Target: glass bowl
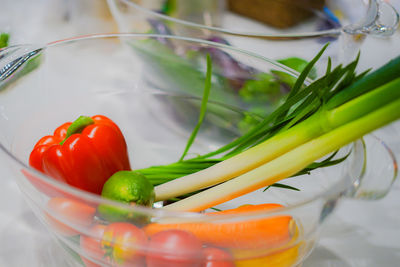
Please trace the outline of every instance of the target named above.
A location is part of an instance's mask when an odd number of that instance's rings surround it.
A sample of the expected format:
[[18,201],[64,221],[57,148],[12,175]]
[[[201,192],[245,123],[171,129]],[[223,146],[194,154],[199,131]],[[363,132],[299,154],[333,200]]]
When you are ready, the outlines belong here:
[[[284,181],[286,185],[298,188],[300,192],[279,187],[263,188],[215,207],[223,211],[245,205],[271,203],[280,204],[275,209],[243,212],[236,214],[209,214],[212,209],[201,212],[176,212],[163,209],[163,203],[157,201],[152,208],[116,202],[73,187],[45,175],[29,166],[28,159],[34,145],[41,137],[52,133],[56,127],[81,115],[103,114],[114,121],[125,136],[131,167],[135,169],[178,161],[199,115],[200,98],[180,91],[167,91],[158,87],[165,80],[163,72],[155,66],[171,63],[163,57],[154,60],[154,54],[166,55],[160,47],[146,44],[172,42],[187,48],[186,54],[194,55],[191,61],[184,61],[186,69],[196,73],[199,81],[205,80],[205,54],[198,52],[201,47],[226,54],[255,71],[244,79],[256,81],[261,69],[265,73],[278,72],[295,78],[296,73],[280,64],[257,55],[221,44],[183,37],[139,34],[113,34],[84,36],[37,46],[29,45],[14,46],[0,51],[0,149],[30,207],[65,250],[73,266],[205,266],[206,261],[229,266],[297,266],[309,254],[318,238],[321,224],[334,209],[341,197],[379,198],[386,194],[397,173],[396,161],[390,149],[380,140],[370,135],[341,149],[335,157],[349,156],[339,164],[313,171],[309,174],[293,177]],[[248,113],[245,106],[216,100],[210,100],[207,116],[189,152],[189,156],[214,150],[237,137],[242,129],[238,126]],[[161,233],[184,235],[191,237],[189,244],[182,241],[161,241],[155,246],[156,239],[150,225],[167,225],[167,230]],[[244,77],[228,75],[219,68],[213,68],[211,88],[233,87],[232,79]],[[129,214],[129,219],[123,220],[112,216],[104,217],[97,211],[100,205]],[[187,225],[207,227],[202,236],[193,236]],[[185,82],[181,77],[177,80],[163,83],[167,88]],[[261,232],[253,231],[260,221],[264,226]],[[182,76],[182,69],[172,69],[176,76]],[[377,178],[381,187],[375,187]]]
[[328,51],[318,65],[319,72],[323,72],[329,55],[334,63],[343,63],[356,56],[366,36],[370,35],[383,37],[392,35],[397,28],[399,17],[395,9],[387,2],[376,0],[363,1],[321,0],[304,0],[300,1],[290,0],[243,1],[237,0],[197,0],[191,1],[177,0],[155,1],[119,0],[108,0],[109,7],[117,23],[120,32],[153,33],[179,35],[217,41],[255,52],[274,60],[282,60],[293,57],[309,60],[314,56],[314,52],[322,48],[326,43],[330,43]]

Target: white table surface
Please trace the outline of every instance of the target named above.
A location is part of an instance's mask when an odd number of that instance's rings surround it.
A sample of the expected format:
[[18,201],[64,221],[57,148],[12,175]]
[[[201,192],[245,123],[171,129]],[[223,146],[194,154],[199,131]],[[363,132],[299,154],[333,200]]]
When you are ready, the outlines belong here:
[[[400,181],[397,180],[389,194],[383,199],[375,201],[365,201],[346,199],[342,200],[337,208],[324,225],[320,240],[313,252],[304,264],[304,267],[372,267],[376,266],[395,267],[400,266]],[[33,215],[22,196],[10,173],[4,163],[4,154],[0,154],[0,267],[9,267],[68,266],[63,260],[63,252],[54,242],[47,231]],[[65,14],[63,10],[66,2],[59,0],[38,0],[34,1],[20,0],[1,0],[0,9],[0,30],[6,29],[14,32],[12,42],[16,43],[33,42],[45,42],[80,34],[95,32],[108,32],[117,30],[111,21],[98,19],[75,12],[73,23],[65,24],[62,19]],[[362,49],[362,53],[367,56],[362,59],[360,65],[378,67],[388,60],[400,54],[400,34],[399,30],[391,40],[368,38]],[[398,158],[400,158],[400,134],[396,136],[385,136],[385,140],[392,146]],[[53,19],[54,23],[48,24],[43,24],[44,19]],[[82,4],[87,4],[91,0],[83,0]],[[400,126],[396,125],[399,134]]]

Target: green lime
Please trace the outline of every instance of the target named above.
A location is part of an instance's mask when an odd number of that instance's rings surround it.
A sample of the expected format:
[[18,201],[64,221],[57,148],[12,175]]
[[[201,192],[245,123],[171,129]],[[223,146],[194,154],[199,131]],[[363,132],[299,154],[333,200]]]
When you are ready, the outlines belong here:
[[[154,188],[153,186],[145,176],[137,172],[131,171],[119,171],[111,176],[106,182],[103,187],[102,193],[102,197],[129,204],[132,206],[138,205],[143,206],[152,206],[155,197]],[[138,211],[137,212],[105,204],[98,205],[98,211],[101,217],[110,221],[142,221],[145,216]]]

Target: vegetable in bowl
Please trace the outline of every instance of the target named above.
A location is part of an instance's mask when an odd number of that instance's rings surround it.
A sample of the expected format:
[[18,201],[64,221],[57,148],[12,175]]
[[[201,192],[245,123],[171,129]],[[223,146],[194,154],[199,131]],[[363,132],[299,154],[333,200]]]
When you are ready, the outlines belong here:
[[117,125],[107,117],[101,115],[97,115],[92,117],[81,116],[72,123],[70,122],[64,123],[55,130],[53,135],[44,136],[36,143],[30,155],[29,164],[36,169],[51,176],[58,180],[65,182],[75,187],[94,193],[100,194],[107,179],[117,171],[125,170],[129,170],[130,166],[125,139]]
[[[225,261],[238,266],[245,266],[254,260],[273,262],[286,258],[289,266],[294,265],[312,248],[315,230],[334,202],[348,186],[337,185],[342,181],[355,181],[341,174],[348,171],[359,176],[359,167],[364,163],[362,143],[358,141],[351,145],[351,152],[347,157],[348,147],[323,159],[306,167],[300,173],[307,173],[311,171],[311,175],[303,175],[284,180],[280,183],[298,188],[301,192],[273,187],[264,192],[258,191],[236,201],[215,207],[222,211],[188,212],[169,211],[167,206],[190,198],[192,194],[207,192],[207,188],[154,203],[153,208],[119,202],[79,190],[43,175],[31,168],[17,164],[20,185],[29,196],[33,205],[39,207],[38,214],[62,243],[79,254],[84,259],[98,265],[110,266],[139,264],[157,252],[151,250],[146,240],[151,240],[153,234],[149,231],[143,240],[125,239],[115,232],[104,239],[104,228],[115,223],[128,225],[132,238],[136,233],[132,226],[143,230],[148,226],[156,227],[169,226],[168,232],[187,223],[185,232],[194,235],[204,248],[205,252],[218,254],[217,262]],[[205,156],[219,148],[214,141],[210,144],[203,143],[206,126],[199,115],[191,117],[195,125],[183,134],[192,132],[191,145],[176,128],[167,125],[174,119],[155,103],[147,100],[147,93],[154,94],[143,89],[147,84],[140,81],[136,90],[116,77],[113,71],[112,84],[104,83],[102,79],[111,68],[121,74],[122,68],[97,45],[91,45],[99,40],[92,38],[83,40],[91,50],[84,52],[101,51],[100,55],[107,63],[85,72],[85,60],[81,53],[78,58],[63,58],[69,62],[77,62],[76,68],[83,69],[81,77],[74,76],[63,68],[52,65],[53,52],[57,53],[66,48],[69,53],[76,45],[80,47],[82,42],[68,42],[47,48],[44,64],[35,72],[23,79],[11,90],[2,91],[0,101],[5,108],[4,113],[15,120],[10,111],[9,103],[19,103],[11,100],[16,91],[44,96],[34,103],[27,97],[22,107],[27,107],[31,113],[25,113],[17,122],[18,126],[9,125],[2,127],[4,135],[13,132],[14,136],[8,140],[19,140],[10,151],[22,159],[26,159],[35,141],[52,130],[55,125],[83,114],[105,114],[117,123],[127,142],[131,167],[136,171],[148,169],[147,180],[156,186],[183,176],[188,172],[194,172],[212,166],[241,153],[239,148],[234,151],[229,149],[213,156]],[[263,244],[256,242],[258,248],[251,248],[241,241],[243,235],[239,235],[221,248],[212,240],[203,235],[192,233],[201,224],[205,233],[208,225],[221,229],[241,229],[246,226],[265,225],[269,222],[281,229],[281,233],[271,226],[270,232],[252,231],[272,238],[267,239],[276,241]],[[116,220],[106,219],[99,212],[98,205],[108,205],[128,212],[147,216],[148,220],[144,222],[135,216]],[[206,120],[212,106],[217,104],[204,97],[207,90],[204,82],[198,105]],[[301,119],[292,125],[281,123],[270,134],[275,135],[295,127],[305,121]],[[45,79],[46,83],[32,90],[31,82],[24,86],[33,77],[45,78],[51,74],[51,80]],[[334,164],[336,159],[341,159],[340,164],[327,168],[310,169],[320,164],[327,164],[326,158]],[[227,213],[247,204],[253,204],[255,210],[248,208],[242,212]],[[276,209],[255,211],[258,206],[267,205],[279,205]],[[106,39],[108,52],[114,44],[119,48],[122,44]],[[54,209],[57,203],[70,205],[69,209]],[[159,113],[150,113],[146,106],[159,107]],[[35,129],[29,137],[23,130],[20,136],[19,129]],[[172,251],[166,252],[169,258],[180,257]],[[165,120],[163,125],[153,118],[158,115]],[[250,150],[254,143],[247,146],[239,141],[243,146],[243,151]],[[62,87],[69,93],[59,98]],[[31,180],[41,182],[42,186],[35,187]],[[59,114],[45,114],[49,110],[57,110]],[[209,79],[203,70],[202,76],[204,81]],[[211,92],[215,82],[211,74]],[[299,92],[308,88],[306,84],[300,87]],[[28,121],[39,114],[41,119]],[[205,259],[205,255],[198,255],[200,261]],[[139,64],[141,59],[136,57],[135,63]],[[130,78],[137,73],[128,72]],[[51,201],[54,197],[64,201]],[[165,37],[175,41],[176,37]],[[109,86],[115,85],[116,92]],[[193,131],[197,124],[199,131]],[[118,229],[110,227],[110,232]],[[228,234],[219,237],[229,238]],[[180,98],[184,103],[187,98]],[[81,236],[79,244],[77,235]],[[66,79],[59,78],[56,73]],[[25,176],[21,176],[21,168]],[[35,179],[27,179],[28,175]]]
[[208,189],[164,208],[175,210],[200,211],[263,187],[270,185],[298,172],[310,165],[314,161],[329,153],[334,151],[369,132],[400,118],[399,105],[399,89],[400,82],[398,70],[400,62],[400,56],[369,75],[365,72],[359,75],[354,74],[358,59],[345,67],[339,66],[332,70],[329,64],[325,75],[305,88],[300,88],[308,73],[323,51],[323,49],[314,60],[310,62],[300,76],[288,97],[287,101],[248,133],[227,146],[206,156],[214,155],[231,150],[227,155],[234,155],[209,168],[160,185],[156,187],[156,199],[160,200],[169,198],[206,188]]
[[[189,96],[201,98],[205,79],[203,74],[206,64],[204,59],[207,54],[211,57],[213,64],[213,88],[210,92],[210,102],[237,108],[247,112],[246,117],[240,121],[233,124],[232,129],[242,134],[246,132],[263,117],[269,114],[281,104],[293,86],[295,81],[294,77],[282,71],[276,70],[265,72],[257,67],[241,62],[240,58],[236,58],[221,49],[198,46],[190,44],[167,42],[163,39],[155,38],[127,44],[134,49],[136,54],[146,62],[144,77],[146,81],[161,91],[179,95]],[[277,62],[287,67],[296,74],[304,69],[308,62],[303,59],[296,57],[290,57],[277,60]],[[177,102],[171,101],[170,105],[181,113],[190,112],[190,107],[184,106]],[[206,40],[223,44],[229,44],[225,39],[213,35]],[[209,109],[209,113],[213,113],[215,117],[233,116],[228,112],[222,113],[218,110]],[[153,30],[159,34],[161,28],[167,28],[167,26],[159,22],[152,22]],[[308,75],[309,80],[317,78],[316,68],[312,68]],[[214,120],[206,118],[203,124],[219,124],[218,120]],[[159,77],[155,80],[151,73],[158,72]],[[236,121],[234,116],[231,121]]]
[[[138,51],[138,55],[146,58],[147,73],[159,72],[164,74],[162,80],[156,83],[151,75],[146,79],[162,90],[180,94],[200,97],[205,78],[199,75],[204,67],[204,55],[209,54],[212,59],[215,73],[220,73],[221,75],[214,75],[213,79],[218,80],[218,83],[214,82],[213,90],[211,92],[210,100],[220,104],[226,104],[241,108],[246,115],[237,123],[233,117],[234,123],[233,127],[241,134],[245,133],[265,116],[282,104],[287,94],[295,84],[296,78],[284,72],[277,70],[265,72],[248,64],[243,64],[241,60],[232,56],[220,49],[201,47],[195,47],[188,45],[166,41],[161,38],[148,40],[144,43],[131,46]],[[308,62],[303,58],[291,56],[286,58],[276,59],[277,62],[300,73],[304,70]],[[148,19],[151,26],[150,33],[172,34],[167,21]],[[227,39],[220,35],[212,34],[207,36],[207,41],[230,45]],[[314,66],[308,74],[308,79],[313,80],[317,78],[317,71]],[[184,113],[187,107],[180,107],[178,102],[169,103]],[[219,120],[213,121],[206,118],[204,123],[216,124]],[[215,112],[216,117],[230,116],[230,113],[222,114]],[[176,72],[183,75],[176,76]],[[210,109],[209,114],[214,112]],[[193,68],[194,64],[198,68]]]
[[[210,153],[187,159],[186,155],[190,148],[204,119],[211,89],[211,57],[207,56],[207,71],[203,98],[199,120],[190,137],[182,155],[176,163],[136,170],[138,174],[143,175],[155,184],[155,201],[172,199],[183,196],[188,196],[178,202],[167,205],[165,209],[189,211],[201,211],[257,189],[270,186],[289,176],[313,169],[341,162],[344,158],[332,161],[313,162],[320,158],[339,149],[343,146],[371,131],[397,119],[400,115],[397,109],[399,100],[399,73],[395,70],[400,64],[400,58],[395,59],[375,72],[369,74],[365,72],[359,75],[355,73],[358,59],[346,66],[339,65],[333,69],[328,63],[326,74],[306,87],[302,86],[306,78],[313,70],[313,66],[325,50],[326,46],[305,68],[293,86],[286,100],[281,106],[265,117],[252,129],[232,142]],[[71,127],[80,122],[81,117],[65,131],[66,141],[71,133],[86,131],[85,126]],[[41,146],[36,146],[31,157],[31,164],[37,162],[34,156],[37,151],[42,151]],[[33,164],[38,170],[45,171],[52,175],[51,168],[40,168]],[[129,163],[120,166],[125,169],[130,169]],[[163,176],[170,177],[161,182]],[[114,142],[123,145],[124,141]],[[89,117],[90,125],[94,122]],[[137,201],[142,198],[136,196]],[[124,140],[120,135],[119,140]],[[174,178],[173,173],[178,173]],[[119,128],[113,124],[113,128]]]

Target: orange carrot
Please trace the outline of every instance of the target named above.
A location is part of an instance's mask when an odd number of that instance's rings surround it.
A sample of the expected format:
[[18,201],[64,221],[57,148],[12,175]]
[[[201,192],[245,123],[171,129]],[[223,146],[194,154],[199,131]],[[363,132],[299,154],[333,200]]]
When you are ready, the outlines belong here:
[[221,219],[221,221],[205,222],[171,223],[153,223],[146,226],[144,230],[150,236],[165,230],[176,229],[184,230],[192,233],[205,243],[223,247],[236,248],[275,248],[282,245],[291,239],[291,234],[290,223],[293,217],[285,215],[279,215],[271,217],[263,217],[246,220],[236,216],[242,213],[267,211],[283,207],[278,204],[262,204],[258,205],[248,205],[233,209],[223,211],[206,213],[208,216],[219,215],[236,215],[227,219]]

